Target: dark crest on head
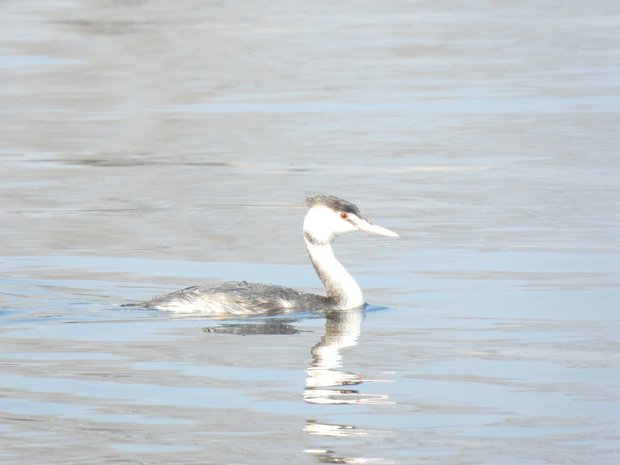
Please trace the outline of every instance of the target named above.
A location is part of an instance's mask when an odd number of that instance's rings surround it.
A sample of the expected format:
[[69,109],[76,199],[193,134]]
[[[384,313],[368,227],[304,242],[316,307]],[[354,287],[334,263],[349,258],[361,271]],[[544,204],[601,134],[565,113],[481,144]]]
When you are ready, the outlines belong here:
[[310,207],[317,205],[324,205],[329,208],[335,211],[349,213],[353,213],[359,217],[364,218],[360,211],[356,205],[343,199],[334,196],[318,195],[316,196],[306,197],[306,204]]

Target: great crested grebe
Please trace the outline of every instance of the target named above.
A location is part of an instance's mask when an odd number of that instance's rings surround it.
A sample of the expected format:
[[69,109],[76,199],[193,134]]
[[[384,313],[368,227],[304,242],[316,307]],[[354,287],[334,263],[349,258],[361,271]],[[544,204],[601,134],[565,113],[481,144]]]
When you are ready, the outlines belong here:
[[369,222],[354,204],[334,196],[318,195],[305,199],[309,209],[305,217],[303,227],[305,245],[314,268],[326,291],[326,296],[302,292],[282,286],[243,282],[228,282],[216,287],[193,286],[138,304],[136,306],[178,312],[192,312],[215,316],[260,314],[274,311],[348,309],[360,307],[365,304],[361,288],[355,280],[335,257],[331,244],[341,234],[358,231],[389,237],[399,237],[397,233]]

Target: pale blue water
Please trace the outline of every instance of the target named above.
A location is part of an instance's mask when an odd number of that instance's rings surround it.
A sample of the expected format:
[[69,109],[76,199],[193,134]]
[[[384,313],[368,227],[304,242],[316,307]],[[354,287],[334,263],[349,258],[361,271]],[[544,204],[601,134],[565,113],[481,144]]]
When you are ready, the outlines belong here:
[[[620,198],[619,187],[619,11],[615,2],[573,3],[344,2],[206,3],[60,1],[4,2],[0,22],[0,151],[3,170],[0,192],[0,458],[6,464],[263,464],[286,463],[472,464],[614,464],[620,460]],[[333,193],[354,201],[371,220],[400,233],[401,239],[351,236],[338,239],[336,253],[364,287],[367,310],[326,314],[310,310],[286,316],[214,320],[119,306],[190,285],[238,279],[313,289],[321,287],[306,257],[300,232],[306,194]]]

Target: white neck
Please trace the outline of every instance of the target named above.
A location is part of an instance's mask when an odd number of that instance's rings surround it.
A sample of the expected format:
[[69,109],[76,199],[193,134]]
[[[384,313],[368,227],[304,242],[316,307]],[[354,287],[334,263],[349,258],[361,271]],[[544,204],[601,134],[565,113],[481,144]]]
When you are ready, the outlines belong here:
[[364,305],[364,300],[362,290],[354,279],[336,258],[330,243],[326,242],[322,243],[312,243],[305,237],[306,247],[312,263],[317,274],[325,287],[327,297],[333,300],[338,308],[346,309],[359,307]]

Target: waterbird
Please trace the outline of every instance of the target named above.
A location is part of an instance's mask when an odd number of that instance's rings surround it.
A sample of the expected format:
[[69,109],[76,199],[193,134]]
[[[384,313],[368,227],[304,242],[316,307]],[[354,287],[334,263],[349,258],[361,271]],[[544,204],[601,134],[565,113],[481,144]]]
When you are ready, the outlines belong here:
[[351,309],[365,306],[365,302],[360,286],[334,255],[332,244],[337,237],[343,234],[353,232],[361,232],[390,237],[399,237],[398,233],[372,223],[361,213],[357,206],[350,202],[332,195],[317,195],[306,198],[306,203],[309,208],[303,223],[303,235],[306,248],[312,264],[325,289],[326,296],[302,292],[291,288],[269,284],[249,283],[244,281],[228,282],[216,287],[193,286],[131,306],[135,306],[176,312],[199,313],[211,316],[225,316],[261,314],[303,310],[324,310]]

